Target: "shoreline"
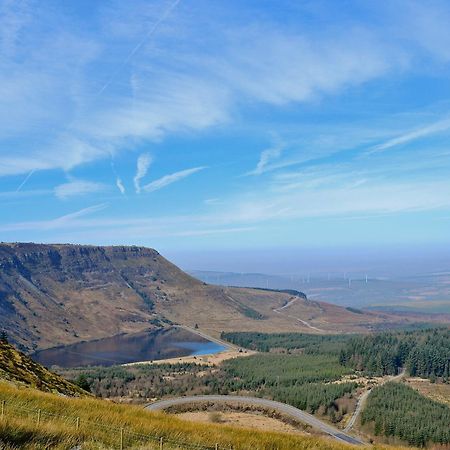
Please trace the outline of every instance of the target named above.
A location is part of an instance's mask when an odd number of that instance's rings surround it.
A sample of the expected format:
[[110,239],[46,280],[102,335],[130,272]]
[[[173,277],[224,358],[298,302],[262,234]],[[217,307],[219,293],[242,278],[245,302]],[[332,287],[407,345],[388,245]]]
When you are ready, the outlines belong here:
[[238,350],[230,348],[216,353],[201,355],[192,355],[188,356],[146,361],[135,362],[123,364],[121,366],[146,365],[152,365],[186,363],[193,363],[211,367],[221,363],[221,362],[226,360],[244,356],[249,356],[257,353],[256,351],[241,349],[243,350]]

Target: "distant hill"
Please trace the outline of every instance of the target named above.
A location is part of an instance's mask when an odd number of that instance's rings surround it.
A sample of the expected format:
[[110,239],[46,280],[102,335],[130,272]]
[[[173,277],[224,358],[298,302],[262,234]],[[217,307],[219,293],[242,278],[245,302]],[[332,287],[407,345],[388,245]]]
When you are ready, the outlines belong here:
[[221,331],[254,331],[277,332],[281,331],[334,332],[365,331],[403,320],[381,313],[356,313],[341,307],[322,302],[311,301],[292,292],[218,286],[207,284],[187,274],[161,256],[156,250],[143,247],[108,247],[62,244],[5,243],[0,245],[0,329],[6,329],[13,342],[28,351],[107,337],[122,333],[131,333],[175,323],[196,327],[202,331],[218,337]]
[[62,394],[70,396],[86,396],[88,393],[59,376],[51,372],[42,366],[36,363],[22,353],[18,351],[11,345],[0,339],[0,380],[7,381],[14,384],[36,388],[42,391]]

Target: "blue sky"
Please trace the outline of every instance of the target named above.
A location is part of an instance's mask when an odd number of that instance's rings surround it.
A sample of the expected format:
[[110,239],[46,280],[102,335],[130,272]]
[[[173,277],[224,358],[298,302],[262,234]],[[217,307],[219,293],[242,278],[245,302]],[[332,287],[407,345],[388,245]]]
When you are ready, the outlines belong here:
[[151,246],[169,254],[194,251],[246,251],[263,248],[321,248],[401,245],[450,246],[450,3],[443,1],[223,1],[49,1],[8,0],[0,2],[0,93],[0,240],[7,241],[70,242],[98,244],[135,244]]

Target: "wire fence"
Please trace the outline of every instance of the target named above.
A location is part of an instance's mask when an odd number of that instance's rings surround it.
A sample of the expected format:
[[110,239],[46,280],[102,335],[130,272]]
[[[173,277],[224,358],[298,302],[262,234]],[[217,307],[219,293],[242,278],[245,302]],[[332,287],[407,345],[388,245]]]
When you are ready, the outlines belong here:
[[[232,450],[235,448],[231,445],[220,445],[218,442],[213,445],[205,445],[174,439],[159,435],[136,432],[126,427],[116,427],[102,423],[103,422],[82,420],[80,417],[53,413],[42,409],[28,408],[24,406],[4,400],[0,400],[0,421],[5,421],[9,418],[26,419],[38,427],[48,424],[62,425],[65,426],[65,432],[69,431],[71,436],[82,441],[83,437],[121,450],[136,448],[140,446],[144,446],[148,448],[163,450],[181,449],[204,450]],[[99,433],[103,435],[98,436]]]

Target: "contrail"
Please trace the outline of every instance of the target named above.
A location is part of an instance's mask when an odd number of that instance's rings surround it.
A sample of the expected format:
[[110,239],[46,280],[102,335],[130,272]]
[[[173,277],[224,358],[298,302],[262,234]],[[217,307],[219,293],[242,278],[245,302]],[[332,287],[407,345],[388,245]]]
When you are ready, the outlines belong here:
[[16,190],[16,192],[19,192],[21,189],[26,183],[33,174],[35,171],[35,169],[34,169],[29,172],[29,173],[18,187]]
[[98,92],[97,95],[100,96],[107,88],[122,69],[133,57],[147,40],[154,34],[158,27],[168,16],[177,6],[181,0],[175,0],[164,12],[161,17],[157,20],[149,31],[144,37],[132,50],[125,59],[114,72],[107,82],[103,86]]

